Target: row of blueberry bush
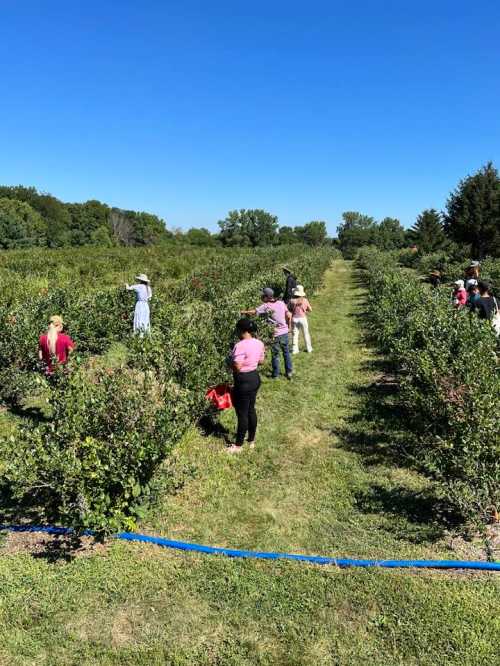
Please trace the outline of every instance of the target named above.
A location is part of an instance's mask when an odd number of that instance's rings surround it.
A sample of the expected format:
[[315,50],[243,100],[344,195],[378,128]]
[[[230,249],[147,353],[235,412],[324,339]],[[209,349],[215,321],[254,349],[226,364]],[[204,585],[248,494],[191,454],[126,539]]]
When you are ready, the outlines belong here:
[[391,360],[399,378],[399,398],[408,416],[408,422],[416,436],[416,444],[410,455],[435,481],[442,498],[466,520],[484,522],[500,505],[500,374],[498,340],[490,323],[480,320],[466,309],[457,310],[452,306],[449,287],[445,286],[433,290],[413,271],[398,265],[397,256],[366,249],[359,252],[357,262],[365,278],[369,293],[367,312],[368,326],[381,352]]
[[[152,334],[142,339],[130,335],[132,302],[126,292],[115,289],[91,292],[60,288],[0,306],[0,319],[5,334],[0,340],[0,397],[13,413],[22,414],[15,431],[0,436],[0,491],[10,496],[14,504],[36,506],[40,519],[84,529],[91,528],[102,534],[124,528],[133,529],[150,492],[155,471],[169,456],[186,429],[206,411],[205,390],[228,376],[224,361],[234,338],[234,326],[241,309],[257,303],[263,286],[283,284],[281,265],[285,259],[311,294],[319,287],[324,273],[335,253],[329,248],[284,250],[229,254],[223,250],[215,260],[163,290],[155,290],[152,305]],[[67,368],[47,381],[36,365],[36,340],[50,313],[62,313],[78,346]]]

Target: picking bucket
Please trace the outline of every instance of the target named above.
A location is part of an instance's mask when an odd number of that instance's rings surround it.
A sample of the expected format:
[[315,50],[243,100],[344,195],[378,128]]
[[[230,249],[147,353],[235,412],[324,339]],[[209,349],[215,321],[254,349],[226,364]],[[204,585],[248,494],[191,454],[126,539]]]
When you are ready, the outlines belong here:
[[206,392],[205,397],[219,410],[229,409],[233,407],[233,403],[231,393],[231,386],[227,384],[220,384],[211,388]]

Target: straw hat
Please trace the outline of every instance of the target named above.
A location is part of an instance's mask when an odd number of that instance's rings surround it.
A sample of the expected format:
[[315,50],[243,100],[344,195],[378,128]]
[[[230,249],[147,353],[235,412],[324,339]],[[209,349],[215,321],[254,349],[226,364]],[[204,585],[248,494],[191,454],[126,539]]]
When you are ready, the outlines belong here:
[[293,296],[300,297],[305,297],[306,295],[304,289],[305,288],[301,285],[297,285],[297,286],[293,291]]
[[142,273],[138,275],[137,275],[135,279],[140,280],[138,281],[144,282],[148,284],[150,283],[150,281],[146,275]]

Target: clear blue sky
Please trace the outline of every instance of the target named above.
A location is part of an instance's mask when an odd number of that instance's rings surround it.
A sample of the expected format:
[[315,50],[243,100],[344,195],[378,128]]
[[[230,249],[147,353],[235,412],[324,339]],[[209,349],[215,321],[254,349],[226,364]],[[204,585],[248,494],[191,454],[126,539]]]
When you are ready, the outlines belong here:
[[379,218],[395,215],[408,227],[423,207],[443,208],[447,196],[458,180],[491,159],[500,167],[500,5],[499,1],[378,1],[338,2],[253,1],[67,0],[0,2],[0,67],[2,90],[0,109],[0,184],[30,184],[70,202],[96,198],[113,205],[154,212],[166,219],[168,226],[206,226],[213,230],[229,209],[262,207],[278,215],[281,224],[297,225],[313,219],[325,219],[333,234],[343,210],[358,210]]

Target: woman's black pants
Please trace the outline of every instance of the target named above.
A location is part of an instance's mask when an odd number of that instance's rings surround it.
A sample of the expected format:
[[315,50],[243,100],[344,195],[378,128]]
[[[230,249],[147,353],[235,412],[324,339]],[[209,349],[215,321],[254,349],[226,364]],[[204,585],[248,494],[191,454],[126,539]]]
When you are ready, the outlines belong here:
[[236,445],[242,446],[246,434],[248,431],[248,441],[252,442],[255,438],[257,426],[257,416],[255,408],[256,398],[260,385],[260,378],[259,374],[256,370],[251,372],[241,373],[235,373],[234,378],[233,401],[238,421],[236,441]]

